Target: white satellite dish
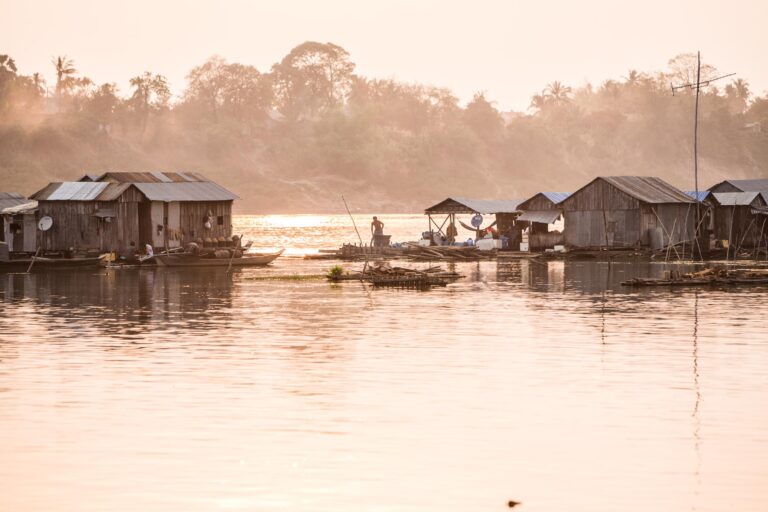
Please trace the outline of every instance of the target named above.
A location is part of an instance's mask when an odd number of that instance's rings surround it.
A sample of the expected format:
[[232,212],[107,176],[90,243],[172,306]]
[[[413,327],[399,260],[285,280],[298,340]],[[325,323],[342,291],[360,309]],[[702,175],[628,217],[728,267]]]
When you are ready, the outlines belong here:
[[38,225],[39,230],[44,231],[46,231],[50,229],[53,225],[53,219],[49,216],[44,216],[39,220]]

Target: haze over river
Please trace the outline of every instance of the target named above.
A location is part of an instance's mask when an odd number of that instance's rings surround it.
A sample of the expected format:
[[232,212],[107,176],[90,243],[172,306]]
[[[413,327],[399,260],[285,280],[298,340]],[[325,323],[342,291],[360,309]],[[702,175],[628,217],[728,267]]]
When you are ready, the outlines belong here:
[[[335,263],[284,257],[263,269],[123,269],[0,275],[0,511],[416,511],[503,511],[510,498],[522,502],[521,511],[768,511],[768,287],[709,290],[626,290],[618,283],[628,277],[660,274],[666,265],[582,262],[479,262],[454,265],[466,278],[448,287],[425,291],[369,288],[355,282],[334,285],[322,280],[262,280],[266,276],[322,273]],[[262,248],[285,246],[289,257],[357,239],[345,216],[242,216],[234,228]],[[423,215],[381,216],[394,241],[414,240],[428,226]],[[369,215],[358,216],[363,237],[369,237]]]

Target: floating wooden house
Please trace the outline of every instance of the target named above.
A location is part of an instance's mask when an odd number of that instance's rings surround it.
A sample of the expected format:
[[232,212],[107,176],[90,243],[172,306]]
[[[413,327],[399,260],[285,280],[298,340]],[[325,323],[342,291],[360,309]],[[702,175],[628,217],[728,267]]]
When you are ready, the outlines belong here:
[[13,192],[0,192],[0,242],[5,242],[9,229],[6,223],[6,217],[1,213],[4,209],[16,206],[28,202],[26,198],[20,194]]
[[[429,230],[447,243],[463,239],[458,232],[456,215],[463,214],[477,216],[482,223],[477,225],[468,225],[460,221],[457,223],[476,236],[486,228],[495,227],[499,235],[507,237],[510,249],[518,249],[520,240],[520,227],[514,222],[521,212],[518,207],[520,200],[480,200],[455,197],[446,199],[426,209],[424,213],[428,216]],[[481,217],[486,215],[495,215],[494,223],[488,223]],[[434,217],[438,217],[437,221]]]
[[541,251],[564,243],[564,236],[561,231],[549,231],[549,226],[562,218],[562,210],[559,204],[568,197],[570,193],[540,192],[519,204],[519,208],[523,212],[517,219],[517,223],[525,223],[529,226],[528,237],[530,251]]
[[45,251],[72,251],[83,252],[116,251],[122,253],[132,253],[149,243],[157,249],[178,247],[187,242],[197,240],[207,241],[232,237],[232,204],[236,195],[196,173],[171,173],[153,172],[131,173],[110,172],[99,175],[87,175],[77,182],[52,183],[32,196],[38,203],[38,219],[49,218],[50,228],[38,233],[38,244]]
[[613,176],[596,178],[561,202],[564,218],[564,232],[566,245],[573,248],[613,248],[646,247],[659,249],[671,244],[694,239],[696,200],[657,177],[637,176]]
[[36,218],[37,206],[37,202],[24,199],[24,202],[11,206],[6,206],[0,210],[0,220],[3,225],[3,232],[1,241],[6,242],[9,253],[35,253],[37,246],[37,222]]
[[715,239],[723,245],[721,241],[727,241],[727,247],[735,249],[761,247],[766,245],[768,213],[768,192],[750,191],[752,192],[713,192],[714,204],[714,225],[713,230]]

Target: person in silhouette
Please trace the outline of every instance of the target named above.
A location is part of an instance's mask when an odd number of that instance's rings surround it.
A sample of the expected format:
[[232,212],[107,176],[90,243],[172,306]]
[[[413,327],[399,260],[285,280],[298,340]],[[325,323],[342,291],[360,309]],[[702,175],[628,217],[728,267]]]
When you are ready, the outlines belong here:
[[383,235],[383,233],[384,223],[379,220],[375,215],[371,224],[371,231],[373,236],[379,235]]

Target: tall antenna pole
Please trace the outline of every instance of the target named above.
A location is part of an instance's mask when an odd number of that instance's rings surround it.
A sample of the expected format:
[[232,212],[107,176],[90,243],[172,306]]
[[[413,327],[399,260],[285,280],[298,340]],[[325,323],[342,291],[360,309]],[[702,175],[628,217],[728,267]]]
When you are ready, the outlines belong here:
[[697,69],[696,92],[695,105],[694,128],[694,176],[696,200],[696,233],[698,236],[698,224],[700,220],[700,212],[699,208],[700,204],[699,198],[698,175],[698,120],[699,102],[701,79],[701,66],[700,51],[697,51]]
[[703,83],[701,80],[701,64],[700,51],[697,51],[697,63],[696,82],[692,83],[676,85],[670,83],[673,96],[676,90],[684,88],[696,89],[695,99],[694,126],[694,179],[696,208],[695,225],[695,231],[696,245],[698,248],[698,255],[701,259],[701,247],[699,243],[701,218],[698,179],[698,129],[699,103],[700,91],[702,86],[707,87],[711,82],[735,75],[734,73],[706,79]]

